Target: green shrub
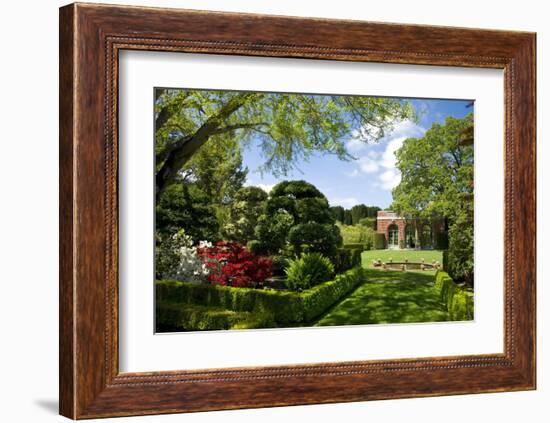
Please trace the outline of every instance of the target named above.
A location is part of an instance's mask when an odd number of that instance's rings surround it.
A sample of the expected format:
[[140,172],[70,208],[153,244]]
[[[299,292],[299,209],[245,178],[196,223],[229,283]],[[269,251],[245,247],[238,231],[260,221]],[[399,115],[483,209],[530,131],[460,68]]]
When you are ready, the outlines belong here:
[[344,245],[351,244],[360,244],[362,246],[368,243],[371,244],[373,239],[374,231],[372,228],[366,226],[358,225],[348,225],[337,223],[338,228],[339,227],[343,242]]
[[286,277],[286,284],[289,289],[296,291],[307,289],[318,284],[329,280],[334,272],[334,267],[328,258],[319,253],[305,253],[298,258],[290,261],[285,271]]
[[263,249],[272,254],[278,253],[285,245],[288,232],[294,224],[294,219],[292,215],[283,211],[268,216],[264,214],[259,217],[257,226],[255,228],[255,236],[260,242]]
[[308,250],[312,252],[318,252],[330,257],[334,255],[338,246],[342,242],[339,230],[335,225],[329,224],[322,224],[313,222],[298,224],[292,227],[288,233],[288,241],[294,248],[295,254],[298,255],[305,251],[301,248],[305,245],[308,245]]
[[[320,315],[354,289],[364,280],[363,268],[357,267],[337,276],[334,280],[322,283],[312,288],[299,292],[264,289],[239,288],[226,286],[202,284],[198,285],[179,281],[156,281],[157,322],[161,325],[184,328],[182,330],[202,330],[197,328],[221,329],[226,328],[244,328],[245,322],[261,321],[268,325],[271,318],[277,327],[308,323]],[[207,322],[201,322],[201,316],[207,309],[218,312],[212,314],[208,313],[204,315]],[[220,313],[224,311],[245,312],[250,314],[238,315]],[[270,327],[256,323],[258,327]],[[227,319],[232,320],[227,324]]]
[[449,244],[447,262],[447,271],[452,278],[458,282],[464,282],[471,286],[474,284],[474,240],[473,217],[473,201],[466,200],[461,204],[462,208],[460,212],[450,224],[448,234],[449,240]]
[[374,239],[373,241],[374,233],[373,236],[369,237],[366,241],[363,247],[363,251],[373,250],[373,245]]
[[373,249],[376,250],[385,249],[386,247],[386,243],[385,234],[376,232],[373,237]]
[[376,230],[377,224],[377,218],[375,217],[367,217],[365,218],[361,218],[358,223],[359,225],[363,226]]
[[285,270],[288,265],[290,259],[286,256],[282,255],[276,255],[271,257],[273,269],[273,274],[278,276],[282,276],[285,275]]
[[252,240],[248,241],[247,246],[248,250],[254,255],[264,255],[266,252],[266,248],[260,241],[256,240]]
[[435,288],[439,290],[441,299],[446,304],[451,320],[459,321],[473,320],[474,314],[474,300],[473,293],[470,289],[466,289],[457,285],[447,273],[442,271],[438,271],[436,277]]
[[361,266],[362,262],[362,252],[363,252],[362,248],[358,248],[360,249],[355,249],[351,250],[351,267]]
[[399,247],[400,249],[404,249],[405,247],[405,242],[402,238],[400,241],[399,239]]
[[331,257],[341,242],[340,232],[334,224],[335,220],[330,210],[328,200],[316,187],[305,181],[297,180],[293,181],[282,181],[273,187],[265,204],[264,212],[258,219],[254,234],[266,247],[269,254],[279,254],[288,242],[294,247],[295,253],[301,253],[300,246],[306,244],[314,251],[320,252]]
[[240,188],[234,195],[228,207],[218,207],[218,216],[220,210],[225,209],[226,211],[221,221],[225,223],[220,224],[222,239],[241,243],[246,240],[250,240],[254,238],[254,230],[258,222],[258,218],[261,214],[268,196],[264,190],[258,187],[252,186],[246,186]]
[[334,268],[336,273],[340,273],[350,269],[352,266],[352,250],[344,248],[338,248],[333,259]]
[[436,236],[435,249],[440,250],[447,250],[449,246],[449,242],[448,235],[446,232],[440,232],[436,234]]

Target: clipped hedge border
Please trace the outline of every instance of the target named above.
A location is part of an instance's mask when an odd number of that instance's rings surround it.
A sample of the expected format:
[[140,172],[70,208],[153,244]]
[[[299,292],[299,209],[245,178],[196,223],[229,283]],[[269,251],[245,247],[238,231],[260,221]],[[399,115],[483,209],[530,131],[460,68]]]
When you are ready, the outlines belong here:
[[441,300],[447,305],[447,309],[451,320],[456,321],[462,321],[473,320],[474,316],[474,297],[472,291],[458,286],[446,272],[442,271],[437,271],[435,278],[435,286],[440,292]]
[[208,330],[231,329],[242,329],[265,328],[275,327],[275,322],[270,314],[265,314],[246,312],[238,312],[229,310],[190,305],[183,307],[179,304],[163,302],[157,302],[156,307],[156,315],[157,323],[172,328],[179,328],[187,330]]
[[[358,267],[336,276],[334,280],[320,284],[302,292],[278,291],[270,289],[262,289],[238,288],[218,285],[196,284],[174,281],[156,281],[157,321],[163,324],[172,325],[188,329],[203,329],[202,325],[211,329],[214,324],[201,323],[200,318],[191,316],[197,316],[199,312],[206,313],[205,318],[218,321],[219,326],[215,329],[235,328],[236,323],[241,323],[248,318],[253,319],[263,315],[261,323],[269,320],[268,315],[275,324],[283,326],[310,322],[358,286],[363,280],[363,270]],[[213,312],[228,312],[223,319]],[[230,313],[249,313],[250,316],[237,316]],[[187,325],[174,324],[177,320]],[[213,313],[208,313],[207,307]],[[177,312],[177,310],[189,310]]]
[[352,249],[350,250],[357,249],[362,249],[364,248],[364,244],[362,243],[348,243],[342,245],[342,248],[347,249]]
[[333,262],[336,272],[340,273],[361,265],[363,248],[338,248],[334,257]]

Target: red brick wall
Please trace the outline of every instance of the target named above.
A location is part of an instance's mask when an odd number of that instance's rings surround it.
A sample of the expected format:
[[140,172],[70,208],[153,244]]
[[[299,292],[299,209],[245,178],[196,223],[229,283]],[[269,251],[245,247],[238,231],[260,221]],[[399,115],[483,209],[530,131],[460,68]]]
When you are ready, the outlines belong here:
[[432,222],[420,220],[407,221],[407,220],[390,211],[379,211],[377,217],[377,232],[384,233],[387,245],[389,242],[389,234],[388,229],[390,225],[395,224],[398,228],[398,246],[401,242],[406,243],[406,230],[407,224],[416,225],[415,236],[415,245],[417,249],[421,248],[421,231],[424,224],[429,224],[432,226],[433,240],[435,242],[436,234],[444,231],[444,223],[443,219],[439,219]]

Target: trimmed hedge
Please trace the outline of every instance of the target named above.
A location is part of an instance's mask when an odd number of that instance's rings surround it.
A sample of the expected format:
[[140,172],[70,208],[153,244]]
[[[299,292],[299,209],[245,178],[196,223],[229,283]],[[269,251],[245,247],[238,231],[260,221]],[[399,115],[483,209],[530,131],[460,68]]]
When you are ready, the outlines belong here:
[[451,320],[460,321],[473,320],[474,316],[474,299],[472,290],[465,289],[456,284],[450,276],[445,271],[437,271],[435,279],[435,288],[440,291],[441,300],[446,304]]
[[373,245],[373,249],[376,250],[385,249],[386,247],[386,243],[385,234],[376,232],[375,234],[374,232]]
[[156,307],[156,318],[158,323],[160,323],[160,331],[162,331],[162,326],[170,328],[180,328],[190,330],[208,330],[231,329],[242,329],[265,328],[275,327],[275,323],[271,315],[267,313],[238,312],[230,310],[200,306],[188,305],[182,307],[177,303],[157,302]]
[[336,252],[333,261],[336,273],[341,273],[357,266],[360,266],[362,262],[361,256],[364,248],[339,248]]
[[[301,292],[281,291],[266,289],[237,288],[233,287],[172,281],[156,281],[157,320],[161,325],[176,326],[188,330],[221,329],[234,328],[248,324],[253,315],[262,322],[270,322],[270,318],[278,326],[306,323],[317,317],[359,285],[364,280],[362,268],[358,267],[336,276],[334,280],[323,283]],[[208,323],[202,323],[199,311],[208,319]],[[250,315],[238,315],[241,311]],[[213,313],[208,313],[207,307]],[[223,311],[230,312],[223,315]],[[218,323],[220,327],[213,327]],[[173,310],[183,310],[178,312]]]
[[349,249],[362,249],[364,248],[364,244],[362,243],[346,243],[348,244],[343,244],[342,248]]
[[352,251],[348,249],[344,248],[338,248],[335,255],[333,259],[334,268],[336,273],[340,273],[348,270],[353,267],[351,263]]
[[360,266],[362,262],[362,255],[363,249],[355,249],[351,250],[351,266],[353,267]]
[[364,280],[364,273],[362,268],[357,267],[347,272],[336,276],[335,280],[318,285],[311,289],[305,291],[300,294],[304,317],[304,322],[309,322],[318,317],[322,314],[330,307],[352,291]]

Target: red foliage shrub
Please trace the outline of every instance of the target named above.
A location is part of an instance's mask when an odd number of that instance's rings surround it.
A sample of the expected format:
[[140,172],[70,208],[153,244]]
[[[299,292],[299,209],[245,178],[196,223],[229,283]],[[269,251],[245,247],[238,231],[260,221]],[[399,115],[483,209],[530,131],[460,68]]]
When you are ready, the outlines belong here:
[[267,257],[255,256],[242,245],[238,243],[228,243],[221,241],[210,247],[206,247],[198,249],[198,254],[210,271],[208,278],[209,282],[213,284],[227,285],[239,287],[253,287],[258,283],[263,281],[272,275],[272,263],[271,259]]

